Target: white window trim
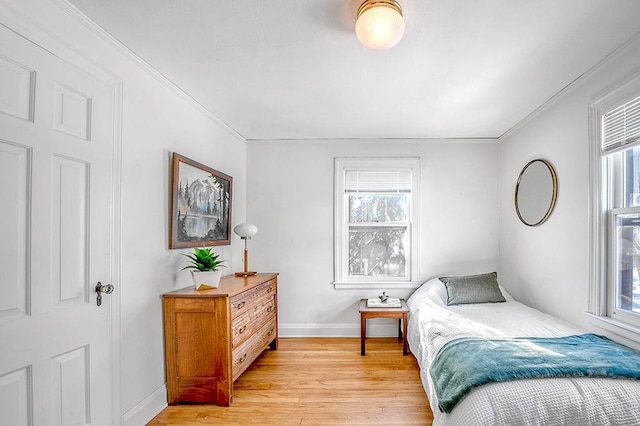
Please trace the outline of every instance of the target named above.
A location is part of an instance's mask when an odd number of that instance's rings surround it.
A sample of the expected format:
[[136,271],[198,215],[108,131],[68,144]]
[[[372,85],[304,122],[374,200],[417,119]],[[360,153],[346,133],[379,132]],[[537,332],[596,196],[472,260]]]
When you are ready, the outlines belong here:
[[[420,238],[420,159],[416,157],[384,158],[380,157],[345,157],[343,158],[335,158],[334,171],[334,276],[333,285],[335,289],[417,289],[423,282],[419,280]],[[347,246],[345,239],[343,216],[345,207],[344,202],[344,182],[345,170],[350,169],[390,169],[409,168],[412,172],[412,196],[410,212],[411,217],[408,229],[411,241],[410,246],[409,277],[402,279],[373,279],[359,278],[355,279],[347,277],[342,260]]]
[[612,188],[603,188],[602,176],[610,174],[611,160],[601,154],[602,119],[605,114],[620,105],[640,95],[640,74],[637,73],[599,95],[588,107],[589,141],[589,225],[590,229],[589,242],[589,257],[590,261],[588,303],[586,315],[591,323],[601,328],[625,337],[636,342],[640,342],[640,330],[634,321],[628,321],[619,316],[613,317],[610,301],[612,297],[609,293],[609,255],[611,249],[608,237],[608,230],[611,218],[607,208],[611,203],[603,199],[605,194],[612,194]]

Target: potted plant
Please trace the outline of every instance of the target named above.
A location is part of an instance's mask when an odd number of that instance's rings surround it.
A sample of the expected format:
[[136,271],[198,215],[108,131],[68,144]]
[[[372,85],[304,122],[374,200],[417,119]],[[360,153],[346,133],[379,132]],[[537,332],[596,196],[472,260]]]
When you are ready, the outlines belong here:
[[211,288],[218,288],[221,276],[221,268],[225,266],[221,264],[226,260],[220,260],[219,255],[213,252],[211,248],[201,248],[195,247],[193,253],[183,255],[190,259],[189,264],[182,269],[190,269],[196,290]]

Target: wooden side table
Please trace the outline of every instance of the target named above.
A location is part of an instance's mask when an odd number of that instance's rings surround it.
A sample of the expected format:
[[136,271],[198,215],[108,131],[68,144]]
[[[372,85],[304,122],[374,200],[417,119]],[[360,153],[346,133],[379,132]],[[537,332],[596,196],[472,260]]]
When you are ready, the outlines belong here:
[[366,324],[366,320],[370,318],[399,318],[398,339],[403,342],[403,355],[408,355],[407,328],[407,322],[409,310],[404,299],[400,299],[401,304],[401,308],[371,308],[367,307],[367,299],[361,299],[359,310],[361,319],[361,355],[365,356]]

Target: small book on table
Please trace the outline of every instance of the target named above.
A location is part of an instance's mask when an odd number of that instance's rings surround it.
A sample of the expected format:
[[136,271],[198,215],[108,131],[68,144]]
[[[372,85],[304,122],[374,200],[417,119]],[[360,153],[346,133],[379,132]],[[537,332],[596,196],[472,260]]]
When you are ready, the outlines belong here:
[[387,298],[384,302],[379,298],[371,298],[367,300],[367,307],[372,308],[401,308],[401,303],[399,298]]

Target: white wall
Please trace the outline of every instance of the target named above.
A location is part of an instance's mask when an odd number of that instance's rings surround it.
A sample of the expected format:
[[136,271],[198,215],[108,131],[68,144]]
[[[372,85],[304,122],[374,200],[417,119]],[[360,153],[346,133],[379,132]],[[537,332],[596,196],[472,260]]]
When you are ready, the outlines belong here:
[[[498,263],[498,144],[491,142],[375,141],[322,141],[248,142],[247,185],[247,219],[258,226],[259,232],[250,242],[250,270],[279,272],[279,319],[281,336],[314,335],[359,336],[359,316],[357,306],[361,297],[376,297],[380,290],[335,290],[331,284],[333,277],[334,158],[354,156],[389,157],[421,157],[421,254],[419,259],[422,279],[444,274],[484,272],[496,270]],[[389,334],[395,332],[394,324],[379,320],[371,329],[373,334]],[[389,288],[389,295],[404,297],[409,296],[410,290],[394,291]]]
[[[246,206],[246,142],[227,131],[198,106],[145,71],[130,57],[97,31],[71,10],[67,13],[49,0],[0,0],[0,8],[5,1],[18,13],[14,16],[12,12],[2,17],[1,21],[58,55],[73,62],[77,60],[89,68],[96,67],[123,82],[122,141],[122,203],[120,212],[122,223],[122,277],[113,277],[116,291],[112,297],[120,297],[121,368],[120,375],[122,379],[121,412],[126,424],[144,424],[166,404],[161,294],[191,284],[187,271],[180,271],[186,260],[180,254],[188,250],[168,250],[170,152],[177,152],[233,177],[232,222],[237,223],[244,221]],[[242,246],[238,239],[233,245],[219,248],[223,258],[228,260],[228,272],[241,269]]]
[[[587,308],[589,261],[589,209],[588,205],[589,187],[589,162],[587,106],[598,95],[621,80],[640,70],[640,40],[628,46],[611,60],[555,100],[516,130],[500,141],[500,280],[516,297],[525,303],[584,327],[592,329],[583,313]],[[520,223],[515,212],[513,202],[516,181],[521,169],[530,160],[539,157],[549,159],[556,169],[559,183],[558,200],[554,211],[547,222],[537,227],[528,227]]]
[[[186,262],[181,254],[191,250],[168,250],[170,152],[177,152],[233,177],[232,220],[235,224],[244,219],[246,192],[246,144],[228,135],[208,119],[153,79],[134,69],[126,75],[124,103],[123,158],[122,248],[123,266],[121,283],[122,374],[125,384],[122,397],[125,413],[155,390],[165,385],[161,294],[174,289],[193,285],[187,271],[180,271]],[[232,254],[230,246],[221,247],[216,250],[227,260],[228,273],[241,264],[239,239],[233,243],[239,248]],[[132,376],[137,380],[126,380]]]

